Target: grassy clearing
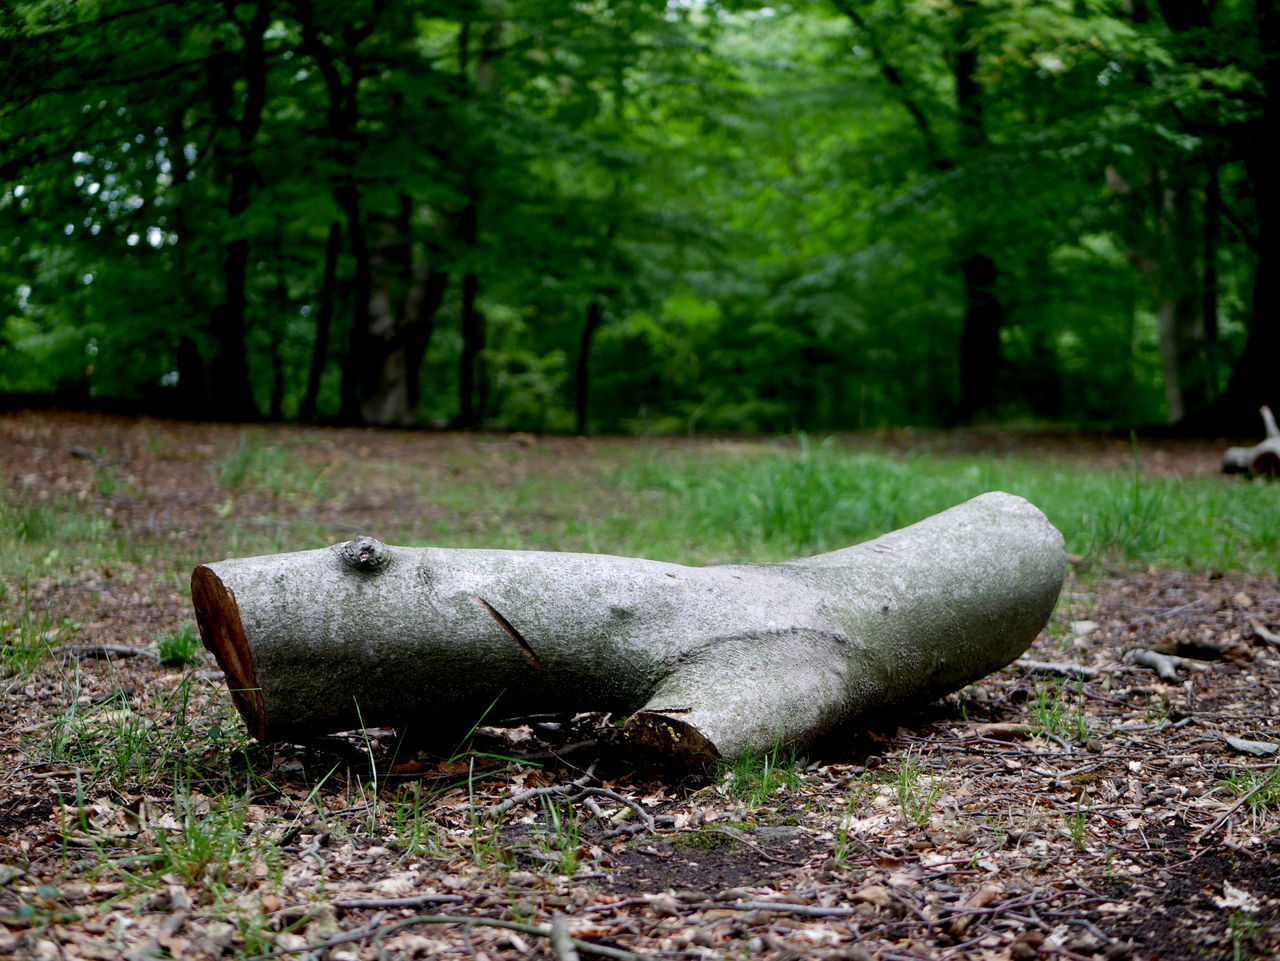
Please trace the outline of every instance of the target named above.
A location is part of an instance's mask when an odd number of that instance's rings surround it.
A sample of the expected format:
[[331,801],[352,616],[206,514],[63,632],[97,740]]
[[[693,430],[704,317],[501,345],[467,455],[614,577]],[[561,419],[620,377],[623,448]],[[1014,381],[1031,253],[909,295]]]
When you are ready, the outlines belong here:
[[1020,458],[889,454],[845,451],[831,443],[815,444],[804,438],[747,455],[699,455],[686,461],[655,460],[623,475],[623,484],[634,488],[649,508],[640,520],[649,544],[701,542],[703,550],[734,558],[782,557],[837,549],[911,523],[984,492],[998,489],[1024,496],[1040,507],[1063,533],[1070,553],[1112,564],[1274,574],[1280,567],[1273,545],[1280,543],[1280,493],[1274,484],[1229,478],[1181,479],[1143,476],[1138,451],[1133,468],[1123,471],[1087,469]]

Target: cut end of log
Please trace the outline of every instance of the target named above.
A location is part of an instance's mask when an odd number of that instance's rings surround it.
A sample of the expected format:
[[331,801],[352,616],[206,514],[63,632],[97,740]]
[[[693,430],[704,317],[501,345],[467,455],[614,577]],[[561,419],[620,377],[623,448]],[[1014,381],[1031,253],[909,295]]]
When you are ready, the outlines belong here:
[[693,725],[670,713],[642,710],[632,715],[623,729],[623,735],[629,747],[639,754],[660,757],[664,764],[703,769],[713,767],[721,758],[720,750]]
[[266,739],[266,722],[264,704],[235,595],[208,566],[199,566],[192,574],[192,597],[197,623],[204,646],[213,653],[226,678],[233,702],[246,723],[250,733],[260,740]]

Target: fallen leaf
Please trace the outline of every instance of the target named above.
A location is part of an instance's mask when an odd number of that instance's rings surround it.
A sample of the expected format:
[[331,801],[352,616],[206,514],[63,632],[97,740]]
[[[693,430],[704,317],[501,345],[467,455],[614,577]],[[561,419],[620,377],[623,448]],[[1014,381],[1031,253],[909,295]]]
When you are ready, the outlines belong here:
[[852,900],[871,904],[881,907],[886,907],[892,903],[893,897],[887,888],[881,885],[868,885],[855,892],[850,896]]
[[1246,891],[1224,880],[1222,897],[1212,897],[1213,902],[1219,907],[1226,909],[1236,909],[1252,913],[1258,912],[1262,905],[1258,898]]

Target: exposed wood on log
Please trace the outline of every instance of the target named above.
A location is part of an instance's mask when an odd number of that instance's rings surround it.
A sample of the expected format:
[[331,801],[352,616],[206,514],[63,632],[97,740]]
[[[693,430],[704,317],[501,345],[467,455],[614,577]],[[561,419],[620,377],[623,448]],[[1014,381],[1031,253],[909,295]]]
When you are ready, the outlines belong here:
[[631,743],[688,764],[807,742],[851,718],[955,690],[1019,657],[1047,621],[1062,584],[1065,562],[1061,535],[1034,506],[1015,496],[993,492],[863,545],[783,563],[694,568],[648,560],[585,554],[391,547],[366,536],[326,549],[218,562],[195,569],[192,590],[201,635],[224,669],[233,699],[253,735],[263,740],[306,739],[367,724],[466,730],[497,699],[500,712],[595,709],[631,716],[622,733]]
[[1222,470],[1227,473],[1247,473],[1255,475],[1280,475],[1280,430],[1269,407],[1264,406],[1260,408],[1267,439],[1252,447],[1233,447],[1228,449],[1223,457]]

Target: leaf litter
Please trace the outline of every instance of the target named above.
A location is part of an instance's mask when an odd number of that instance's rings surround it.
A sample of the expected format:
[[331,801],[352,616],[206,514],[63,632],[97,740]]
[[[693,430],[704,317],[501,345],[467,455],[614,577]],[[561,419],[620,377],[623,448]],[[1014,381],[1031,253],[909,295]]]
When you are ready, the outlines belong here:
[[[149,557],[125,557],[28,584],[27,603],[76,624],[74,647],[100,647],[102,657],[58,652],[27,676],[6,678],[0,741],[0,957],[30,959],[202,958],[629,958],[1028,959],[1266,958],[1280,951],[1280,769],[1268,747],[1280,742],[1280,588],[1275,579],[1149,572],[1075,577],[1053,623],[1019,663],[911,715],[868,719],[795,757],[689,778],[635,766],[613,747],[614,719],[592,714],[485,719],[468,745],[418,745],[381,730],[270,749],[245,740],[218,673],[204,661],[180,670],[111,649],[142,649],[189,617],[181,584],[155,575]],[[73,415],[9,419],[0,435],[11,492],[101,500],[120,536],[146,534],[180,557],[200,552],[226,498],[205,467],[229,447],[231,429]],[[378,485],[302,504],[265,490],[240,495],[236,510],[267,519],[324,513],[357,527],[423,511]],[[368,447],[361,457],[401,457],[409,435],[335,431],[324,444]],[[95,491],[86,459],[56,455],[74,446],[105,450],[133,482]],[[440,458],[502,439],[429,437]],[[553,440],[555,462],[598,455],[601,447]]]

